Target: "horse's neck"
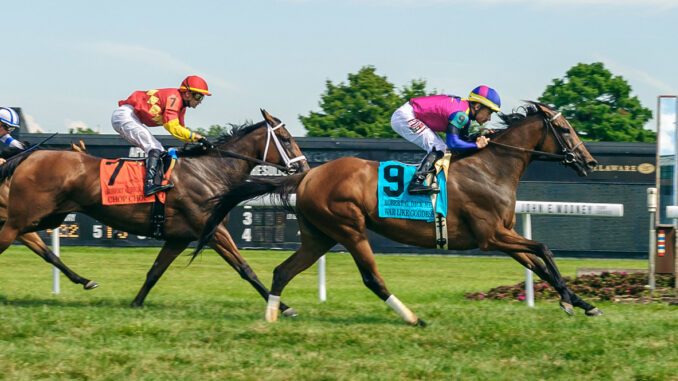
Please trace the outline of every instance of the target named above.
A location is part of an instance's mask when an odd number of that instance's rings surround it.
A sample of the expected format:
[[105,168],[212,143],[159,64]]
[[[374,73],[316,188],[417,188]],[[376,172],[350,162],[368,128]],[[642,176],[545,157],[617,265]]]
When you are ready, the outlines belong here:
[[[485,157],[493,171],[498,182],[509,182],[516,185],[520,178],[531,162],[532,154],[521,152],[507,148],[489,145],[489,147],[480,151],[477,155]],[[527,125],[513,127],[512,130],[507,131],[496,139],[497,143],[528,150],[535,150],[541,140],[543,131],[539,128],[542,121],[536,119]]]

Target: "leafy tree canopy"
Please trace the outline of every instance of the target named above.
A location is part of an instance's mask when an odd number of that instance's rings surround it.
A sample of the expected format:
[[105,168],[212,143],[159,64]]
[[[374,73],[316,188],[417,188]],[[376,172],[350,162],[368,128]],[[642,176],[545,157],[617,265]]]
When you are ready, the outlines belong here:
[[69,128],[69,134],[100,134],[100,132],[92,129],[88,127],[77,127],[75,128]]
[[426,91],[426,82],[422,80],[413,80],[397,93],[394,85],[387,81],[387,77],[376,75],[374,66],[364,66],[355,74],[348,74],[348,83],[335,84],[328,80],[326,84],[327,88],[320,101],[321,112],[312,112],[307,116],[300,115],[299,119],[308,131],[308,136],[349,137],[388,138],[399,136],[390,128],[390,119],[393,112],[411,98],[428,95]]
[[195,131],[204,136],[219,136],[226,132],[230,132],[231,128],[227,126],[223,126],[218,124],[214,124],[209,127],[209,129],[199,128],[195,129]]
[[631,86],[620,76],[614,76],[599,62],[589,64],[580,63],[568,70],[564,78],[554,79],[552,84],[547,87],[539,101],[550,105],[562,112],[576,130],[585,133],[581,138],[585,140],[596,141],[656,142],[656,133],[642,128],[652,117],[652,111],[642,106],[640,102],[636,96],[631,97]]

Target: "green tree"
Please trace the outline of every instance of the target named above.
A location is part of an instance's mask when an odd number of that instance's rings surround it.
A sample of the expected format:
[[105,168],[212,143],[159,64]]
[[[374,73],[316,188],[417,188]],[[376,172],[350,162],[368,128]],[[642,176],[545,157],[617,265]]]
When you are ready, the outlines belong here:
[[657,133],[642,128],[652,117],[652,111],[642,106],[640,102],[636,96],[630,97],[631,87],[621,76],[614,76],[599,62],[589,64],[580,63],[569,69],[564,78],[554,79],[552,84],[548,86],[538,101],[549,104],[562,112],[576,130],[586,134],[581,137],[585,140],[598,141],[655,142]]
[[69,128],[69,134],[100,134],[100,132],[98,131],[92,130],[91,128],[87,127],[77,127],[75,128]]
[[195,131],[204,136],[217,136],[221,135],[226,132],[230,132],[230,127],[229,127],[216,124],[215,125],[211,125],[207,131],[203,128],[197,128]]
[[321,97],[321,112],[312,112],[307,116],[300,115],[299,119],[308,131],[308,136],[351,137],[388,138],[399,136],[390,128],[390,119],[393,112],[410,98],[427,95],[426,90],[426,82],[422,80],[413,80],[396,94],[394,85],[387,81],[387,77],[376,75],[374,66],[365,66],[355,74],[348,74],[348,83],[335,84],[328,80],[326,84],[327,90]]

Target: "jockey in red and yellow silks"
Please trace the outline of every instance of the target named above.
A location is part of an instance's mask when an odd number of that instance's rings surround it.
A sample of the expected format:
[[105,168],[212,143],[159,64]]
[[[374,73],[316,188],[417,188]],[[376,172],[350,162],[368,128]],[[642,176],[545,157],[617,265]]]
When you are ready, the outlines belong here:
[[119,101],[119,106],[113,113],[111,120],[114,130],[135,146],[142,148],[148,156],[146,177],[144,192],[146,196],[172,188],[172,184],[160,185],[160,176],[155,175],[161,172],[161,162],[160,157],[166,152],[160,142],[151,134],[149,127],[162,126],[179,140],[186,142],[195,142],[205,140],[203,136],[185,127],[184,116],[187,107],[195,108],[201,103],[204,97],[210,95],[206,82],[201,77],[195,76],[189,76],[183,81],[178,89],[170,88],[134,92],[127,99]]
[[[481,125],[490,120],[492,113],[500,110],[500,99],[498,93],[493,89],[486,86],[477,86],[466,99],[454,96],[436,95],[414,98],[396,110],[391,119],[391,125],[395,132],[428,152],[420,164],[408,188],[409,194],[429,194],[436,191],[433,187],[424,185],[425,175],[431,171],[436,160],[443,156],[444,151],[448,148],[455,151],[464,151],[472,149],[483,149],[490,140],[483,136],[478,137],[475,142],[469,141],[469,128],[472,120],[477,121]],[[442,140],[437,132],[446,132],[446,140]]]

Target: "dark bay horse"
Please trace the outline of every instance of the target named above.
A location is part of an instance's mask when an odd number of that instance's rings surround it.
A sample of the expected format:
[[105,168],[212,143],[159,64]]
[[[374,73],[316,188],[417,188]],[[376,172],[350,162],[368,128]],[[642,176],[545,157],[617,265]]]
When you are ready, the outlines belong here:
[[[205,201],[244,179],[257,163],[266,163],[291,172],[308,170],[308,165],[297,144],[281,122],[262,110],[265,120],[254,125],[233,129],[231,135],[222,136],[213,147],[205,151],[200,145],[181,153],[171,175],[171,181],[175,186],[167,194],[164,231],[165,243],[148,273],[145,281],[131,306],[141,306],[148,293],[175,258],[193,241],[197,239],[209,215],[205,205]],[[102,205],[99,169],[101,159],[86,154],[64,151],[36,151],[16,166],[12,176],[10,168],[0,167],[0,179],[11,175],[10,198],[7,220],[0,232],[0,253],[4,251],[19,234],[57,227],[69,212],[82,212],[114,228],[138,235],[150,235],[150,218],[152,203],[106,206]],[[221,224],[209,245],[224,259],[266,299],[269,293],[239,252],[225,226]],[[280,307],[284,314],[297,314],[285,305]]]
[[[22,243],[47,262],[58,268],[71,281],[76,284],[81,284],[85,290],[94,289],[100,285],[93,281],[83,277],[73,271],[62,262],[60,258],[55,255],[36,232],[29,232],[18,236],[15,239]],[[9,201],[10,178],[5,178],[0,185],[0,223],[3,225],[7,218],[7,208]],[[4,150],[0,156],[6,159],[14,156],[19,153],[24,152],[21,150]],[[86,147],[81,140],[78,145],[71,143],[72,150],[76,152],[86,152]]]
[[[560,306],[570,315],[574,314],[573,305],[584,309],[589,317],[603,314],[600,310],[584,301],[568,289],[554,261],[552,253],[544,244],[524,238],[514,230],[516,194],[519,179],[532,160],[540,158],[561,161],[583,176],[597,164],[564,117],[542,104],[531,102],[526,106],[526,115],[514,114],[502,116],[508,127],[493,135],[491,145],[471,155],[459,158],[450,164],[447,182],[447,227],[450,250],[480,249],[504,252],[551,284],[561,294]],[[367,228],[398,242],[433,249],[436,240],[434,223],[419,221],[378,217],[377,191],[379,163],[351,157],[344,157],[314,168],[307,172],[277,179],[249,179],[224,194],[219,200],[193,255],[212,238],[215,229],[229,210],[243,200],[267,193],[276,193],[285,197],[296,191],[296,210],[301,233],[301,246],[295,253],[275,269],[266,316],[268,321],[276,321],[279,299],[284,287],[295,276],[306,269],[338,242],[350,252],[360,271],[364,284],[391,307],[409,324],[426,325],[388,290],[377,270],[372,250],[367,238]]]

